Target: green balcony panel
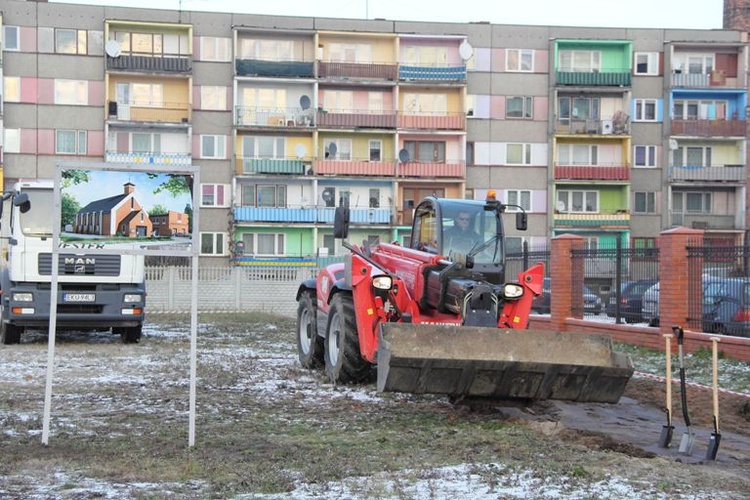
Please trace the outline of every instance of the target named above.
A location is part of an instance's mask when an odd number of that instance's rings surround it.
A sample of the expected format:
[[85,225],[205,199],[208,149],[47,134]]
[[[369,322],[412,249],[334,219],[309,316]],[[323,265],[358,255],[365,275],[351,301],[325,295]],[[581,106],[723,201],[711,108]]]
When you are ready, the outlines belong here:
[[568,72],[556,71],[556,84],[561,85],[592,86],[631,86],[631,74],[627,72]]
[[287,159],[263,159],[252,158],[243,160],[243,173],[276,174],[289,174],[300,175],[304,174],[304,164],[301,160]]

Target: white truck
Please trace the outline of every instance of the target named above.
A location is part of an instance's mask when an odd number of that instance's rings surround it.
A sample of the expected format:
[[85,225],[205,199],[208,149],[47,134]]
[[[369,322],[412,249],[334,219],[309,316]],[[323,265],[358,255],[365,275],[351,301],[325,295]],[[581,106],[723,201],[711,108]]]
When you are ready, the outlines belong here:
[[[2,222],[3,262],[0,279],[1,293],[0,343],[7,344],[19,343],[25,329],[47,329],[49,324],[52,273],[54,182],[45,180],[16,182],[11,191],[3,194],[3,201],[0,205],[0,218]],[[92,248],[103,248],[104,242],[95,240],[72,243],[66,243],[60,238],[56,324],[59,330],[99,331],[111,328],[113,334],[120,334],[124,343],[137,343],[141,337],[145,311],[145,260],[144,255],[103,253],[91,252]]]

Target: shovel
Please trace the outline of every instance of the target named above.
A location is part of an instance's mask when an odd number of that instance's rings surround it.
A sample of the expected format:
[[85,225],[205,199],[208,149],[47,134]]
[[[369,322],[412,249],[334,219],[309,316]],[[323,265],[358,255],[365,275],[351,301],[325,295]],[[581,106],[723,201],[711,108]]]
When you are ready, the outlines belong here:
[[665,342],[666,372],[666,405],[665,410],[667,417],[667,424],[662,427],[659,443],[659,446],[666,448],[670,447],[673,435],[674,426],[672,424],[672,385],[671,350],[671,341],[674,335],[670,334],[664,334]]
[[713,414],[712,418],[713,430],[710,437],[708,449],[706,455],[706,459],[711,460],[716,460],[718,450],[721,439],[721,435],[719,431],[719,416],[718,385],[718,343],[720,339],[716,337],[712,337],[712,374],[713,396]]
[[680,386],[682,411],[687,430],[683,434],[679,448],[679,453],[691,454],[695,438],[690,421],[687,404],[686,383],[685,379],[684,358],[683,346],[684,336],[684,331],[681,327],[673,326],[673,331],[677,337],[679,366]]

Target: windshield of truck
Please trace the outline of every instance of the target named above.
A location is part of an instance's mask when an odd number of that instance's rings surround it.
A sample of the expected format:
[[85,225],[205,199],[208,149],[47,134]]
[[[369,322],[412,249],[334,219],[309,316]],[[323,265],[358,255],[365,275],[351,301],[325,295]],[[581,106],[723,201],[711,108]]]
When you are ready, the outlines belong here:
[[443,203],[443,244],[444,254],[448,256],[455,253],[474,254],[475,263],[497,263],[501,261],[502,253],[502,241],[497,238],[498,222],[494,211],[485,211],[483,205],[474,205]]
[[28,196],[30,204],[30,209],[25,213],[20,213],[19,207],[14,207],[14,210],[19,210],[20,219],[20,227],[24,235],[31,236],[52,236],[52,222],[53,190],[49,189],[29,189],[24,191]]

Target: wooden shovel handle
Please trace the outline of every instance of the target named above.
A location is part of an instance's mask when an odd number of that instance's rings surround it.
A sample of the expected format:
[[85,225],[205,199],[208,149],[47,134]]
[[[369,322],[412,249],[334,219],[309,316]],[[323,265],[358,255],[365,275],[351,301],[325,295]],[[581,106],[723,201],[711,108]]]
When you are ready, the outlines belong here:
[[713,400],[714,428],[715,432],[718,432],[719,426],[719,399],[718,376],[718,343],[720,342],[720,338],[716,337],[711,337],[712,345],[712,374],[713,396]]
[[663,334],[665,341],[666,377],[666,409],[668,416],[669,423],[671,426],[672,397],[672,382],[671,353],[671,346],[673,335],[671,334]]

